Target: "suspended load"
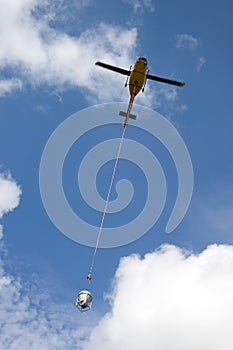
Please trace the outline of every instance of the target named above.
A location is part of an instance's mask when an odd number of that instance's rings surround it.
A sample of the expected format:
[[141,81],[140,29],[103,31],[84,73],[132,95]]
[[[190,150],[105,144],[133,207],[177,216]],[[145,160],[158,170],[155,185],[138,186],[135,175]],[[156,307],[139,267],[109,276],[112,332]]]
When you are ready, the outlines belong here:
[[86,279],[90,282],[92,278],[92,277],[91,273],[89,273],[86,278],[88,278]]
[[92,301],[92,296],[91,292],[87,290],[82,290],[84,291],[80,291],[77,297],[76,302],[75,304],[78,309],[82,312],[83,312],[87,311],[91,309]]

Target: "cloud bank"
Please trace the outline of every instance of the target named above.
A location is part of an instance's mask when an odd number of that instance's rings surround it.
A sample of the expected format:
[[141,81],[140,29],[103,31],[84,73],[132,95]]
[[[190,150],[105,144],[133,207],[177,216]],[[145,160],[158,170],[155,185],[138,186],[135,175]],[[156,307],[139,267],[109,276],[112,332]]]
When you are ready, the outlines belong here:
[[84,346],[85,350],[103,349],[104,350],[114,349],[134,350],[144,349],[151,350],[157,349],[170,350],[204,350],[208,349],[217,350],[232,350],[233,336],[232,330],[233,320],[233,246],[221,245],[222,246],[212,245],[198,255],[188,253],[174,246],[166,245],[155,252],[146,255],[143,259],[136,255],[122,259],[114,280],[114,286],[113,291],[109,297],[112,307],[111,312],[107,313],[92,333],[89,341]]

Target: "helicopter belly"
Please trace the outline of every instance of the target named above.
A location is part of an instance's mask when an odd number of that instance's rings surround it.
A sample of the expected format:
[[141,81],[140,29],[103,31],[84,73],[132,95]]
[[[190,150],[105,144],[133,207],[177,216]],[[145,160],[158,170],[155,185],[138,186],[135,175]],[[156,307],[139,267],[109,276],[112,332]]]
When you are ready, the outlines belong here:
[[146,77],[146,72],[142,71],[135,71],[133,70],[130,76],[129,83],[129,88],[131,96],[133,93],[135,97],[140,91],[143,87],[145,83]]

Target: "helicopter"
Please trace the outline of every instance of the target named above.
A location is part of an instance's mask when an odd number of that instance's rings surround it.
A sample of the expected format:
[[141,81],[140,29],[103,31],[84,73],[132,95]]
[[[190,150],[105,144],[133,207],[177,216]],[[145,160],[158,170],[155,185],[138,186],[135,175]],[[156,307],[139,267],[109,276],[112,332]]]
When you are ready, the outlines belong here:
[[185,83],[160,77],[158,76],[148,74],[148,66],[147,59],[143,57],[139,57],[135,63],[132,69],[128,70],[118,67],[114,66],[98,61],[95,64],[99,66],[127,76],[125,87],[129,86],[130,98],[128,106],[127,112],[120,111],[119,115],[125,117],[125,121],[123,125],[125,129],[126,128],[129,118],[136,120],[136,115],[130,114],[133,104],[136,95],[142,90],[143,93],[146,83],[147,79],[148,79],[160,82],[177,86],[181,87],[185,85]]

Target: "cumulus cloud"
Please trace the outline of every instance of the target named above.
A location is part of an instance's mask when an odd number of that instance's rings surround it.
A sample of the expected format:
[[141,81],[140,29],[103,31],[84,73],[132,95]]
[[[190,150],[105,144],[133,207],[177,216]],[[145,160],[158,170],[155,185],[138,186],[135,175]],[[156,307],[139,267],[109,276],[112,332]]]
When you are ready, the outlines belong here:
[[199,45],[198,40],[197,38],[189,34],[177,34],[176,37],[176,48],[181,49],[179,48],[183,48],[196,49],[198,46]]
[[10,93],[15,90],[19,90],[22,89],[23,84],[22,84],[21,80],[16,78],[11,78],[13,79],[6,79],[0,80],[0,96],[3,96]]
[[150,350],[159,349],[168,350],[172,349],[177,350],[204,350],[208,349],[217,350],[231,350],[233,342],[232,326],[233,322],[233,246],[221,245],[211,245],[201,253],[196,255],[183,251],[175,246],[165,245],[154,253],[146,254],[143,259],[136,255],[122,259],[114,280],[114,286],[113,291],[109,297],[111,304],[111,312],[107,313],[93,331],[89,340],[84,346],[85,350],[101,349],[106,350],[124,349],[129,350],[145,349]]
[[22,192],[20,187],[16,182],[11,176],[10,174],[4,175],[6,174],[0,174],[0,218],[5,214],[9,212],[14,210],[19,204],[20,198]]
[[[135,27],[128,28],[103,22],[94,27],[89,28],[74,35],[64,31],[65,22],[69,22],[69,6],[63,1],[56,2],[33,0],[18,0],[16,4],[14,0],[6,1],[0,0],[1,9],[0,16],[0,71],[3,77],[5,71],[11,74],[13,78],[4,80],[0,84],[0,96],[18,89],[22,89],[25,84],[30,84],[35,87],[44,85],[48,86],[59,94],[67,88],[77,87],[90,103],[113,101],[128,101],[129,95],[123,87],[125,80],[124,76],[94,66],[95,61],[99,60],[128,69],[137,57],[137,39],[138,33]],[[145,93],[137,96],[137,102],[151,106],[156,106],[158,101],[155,89],[148,84]],[[152,9],[152,4],[150,0],[141,2],[135,1],[131,2],[136,9],[140,7]],[[81,6],[86,6],[82,0],[77,3],[72,2],[75,12],[78,16]],[[161,89],[165,94],[158,94],[162,98],[166,98],[167,91]]]
[[[22,192],[20,187],[16,182],[11,176],[10,173],[4,174],[0,174],[0,220],[3,216],[3,215],[14,210],[19,204],[20,200],[20,197]],[[3,225],[0,224],[0,241],[3,237]]]
[[[12,79],[20,79],[33,85],[46,84],[62,89],[68,86],[76,86],[96,96],[98,100],[105,100],[111,97],[113,99],[118,97],[116,87],[123,78],[113,74],[107,74],[94,66],[94,61],[99,59],[128,68],[132,60],[135,55],[134,51],[137,43],[137,30],[134,28],[129,29],[118,26],[112,26],[101,22],[97,27],[88,29],[83,32],[78,36],[72,36],[62,32],[50,25],[53,14],[53,10],[48,1],[30,0],[19,0],[16,4],[14,0],[7,1],[0,0],[1,9],[0,18],[0,69],[2,70],[11,68],[16,76]],[[41,15],[48,9],[49,16]]]

